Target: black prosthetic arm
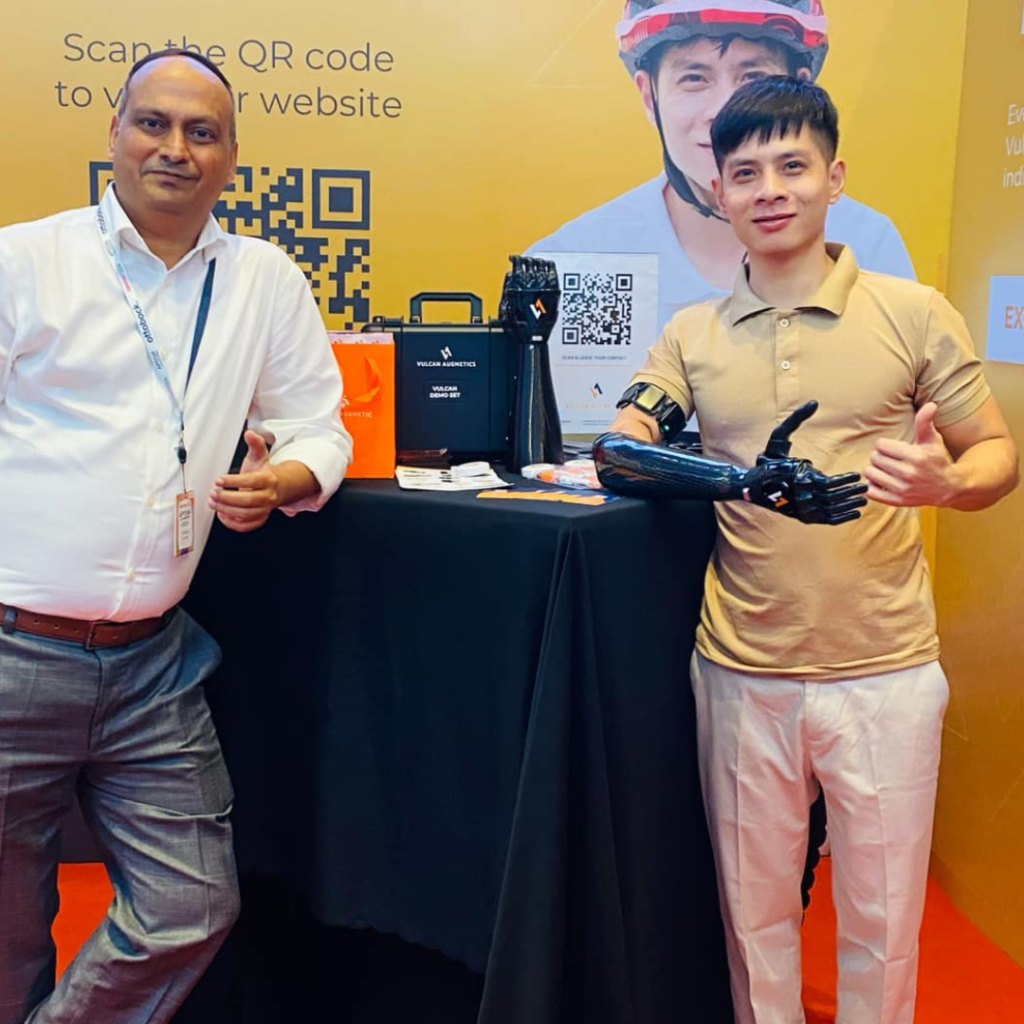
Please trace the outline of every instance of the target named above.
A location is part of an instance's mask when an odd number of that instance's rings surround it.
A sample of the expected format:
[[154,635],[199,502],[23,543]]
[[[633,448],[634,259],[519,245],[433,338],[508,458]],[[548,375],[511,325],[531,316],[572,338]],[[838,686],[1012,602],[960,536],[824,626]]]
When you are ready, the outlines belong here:
[[561,291],[556,266],[552,261],[512,255],[512,270],[506,273],[499,309],[506,335],[518,343],[515,397],[511,419],[506,467],[516,473],[530,463],[561,463],[564,457],[560,420],[551,372],[547,342],[558,316]]
[[621,432],[608,432],[597,438],[592,448],[601,483],[611,491],[639,497],[723,500],[741,498],[745,471],[738,467],[678,449],[644,442]]
[[840,524],[860,517],[859,509],[868,503],[863,496],[867,489],[856,472],[831,476],[819,472],[808,460],[789,457],[791,433],[817,410],[817,402],[810,401],[793,412],[773,430],[764,452],[758,456],[754,467],[748,469],[673,448],[646,443],[619,432],[606,433],[595,440],[593,452],[601,483],[611,491],[641,497],[699,499],[718,501],[744,500],[806,523]]

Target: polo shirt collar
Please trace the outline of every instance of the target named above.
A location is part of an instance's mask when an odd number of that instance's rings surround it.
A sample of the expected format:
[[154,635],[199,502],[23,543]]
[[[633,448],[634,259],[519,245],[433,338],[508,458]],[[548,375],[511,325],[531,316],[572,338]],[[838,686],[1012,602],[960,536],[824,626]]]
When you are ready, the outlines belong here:
[[[112,237],[120,244],[126,244],[144,253],[151,254],[147,245],[118,200],[112,181],[108,186],[100,203],[100,207],[108,224],[110,224]],[[211,214],[199,235],[195,246],[191,252],[200,253],[203,260],[207,264],[227,247],[226,234]]]
[[[826,243],[826,250],[835,264],[810,301],[796,308],[803,310],[820,310],[839,316],[843,313],[851,291],[859,275],[859,267],[850,247],[837,243]],[[749,266],[745,261],[738,272],[729,302],[729,317],[731,325],[735,326],[748,318],[775,308],[755,294],[751,289],[748,278]]]

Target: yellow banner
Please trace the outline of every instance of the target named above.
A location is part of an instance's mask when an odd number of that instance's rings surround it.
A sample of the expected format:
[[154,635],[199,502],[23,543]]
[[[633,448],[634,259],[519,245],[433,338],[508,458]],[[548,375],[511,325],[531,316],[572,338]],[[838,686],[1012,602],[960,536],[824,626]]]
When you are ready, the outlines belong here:
[[[38,0],[27,8],[3,4],[0,27],[9,57],[0,67],[6,148],[0,224],[35,218],[93,201],[108,177],[107,132],[131,60],[167,43],[197,48],[219,64],[235,88],[242,172],[221,208],[230,229],[263,234],[285,247],[307,269],[329,328],[357,327],[372,314],[406,314],[409,295],[421,290],[470,290],[483,296],[487,315],[494,315],[508,254],[522,251],[567,221],[660,173],[661,146],[616,51],[615,27],[622,14],[622,0],[522,0],[516,4],[393,0],[339,4],[315,0],[227,5],[181,0],[172,7],[82,5],[66,0]],[[832,43],[821,80],[839,104],[852,196],[893,218],[923,280],[940,280],[946,252],[961,38],[966,0],[873,0],[868,18],[861,0],[824,0]]]

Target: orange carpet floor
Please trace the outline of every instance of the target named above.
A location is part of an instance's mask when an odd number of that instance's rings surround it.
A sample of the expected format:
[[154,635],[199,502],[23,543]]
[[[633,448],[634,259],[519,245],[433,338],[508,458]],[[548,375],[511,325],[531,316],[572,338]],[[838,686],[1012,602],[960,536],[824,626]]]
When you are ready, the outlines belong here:
[[[916,1024],[1024,1024],[1024,971],[957,910],[936,882],[929,878],[922,934]],[[804,928],[803,943],[804,986],[803,993],[807,1024],[833,1024],[835,1019],[836,947],[835,937],[836,921],[831,899],[831,860],[823,857]]]
[[[921,965],[916,1024],[1024,1024],[1024,971],[993,944],[957,910],[936,883],[930,879],[921,942]],[[831,901],[831,871],[829,858],[822,861],[804,929],[804,1000],[807,1011],[807,1024],[833,1024],[835,1016],[835,917]],[[112,894],[103,866],[91,864],[65,864],[60,869],[61,910],[54,927],[60,972],[99,920]]]

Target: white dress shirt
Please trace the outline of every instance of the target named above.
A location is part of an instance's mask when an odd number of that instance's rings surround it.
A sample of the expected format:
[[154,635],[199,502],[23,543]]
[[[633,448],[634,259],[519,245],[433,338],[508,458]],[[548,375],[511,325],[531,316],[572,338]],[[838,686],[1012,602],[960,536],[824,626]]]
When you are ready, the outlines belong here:
[[187,487],[195,493],[195,550],[174,556],[175,495],[182,490],[177,421],[168,394],[150,364],[144,344],[98,233],[95,206],[68,212],[0,230],[0,603],[34,611],[86,619],[132,620],[162,614],[186,593],[215,517],[206,500],[216,478],[228,470],[244,420],[254,429],[275,439],[270,461],[298,460],[309,467],[321,485],[321,494],[284,511],[316,510],[338,488],[351,456],[351,440],[340,420],[341,381],[322,322],[304,274],[281,250],[262,240],[224,233],[211,216],[192,251],[170,270],[150,252],[109,188],[100,205],[181,400],[200,299],[209,260],[217,260],[208,319],[184,403]]

